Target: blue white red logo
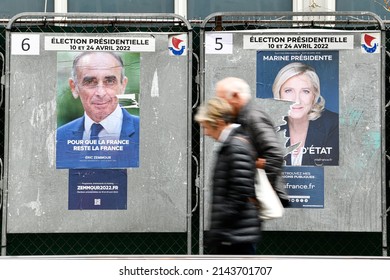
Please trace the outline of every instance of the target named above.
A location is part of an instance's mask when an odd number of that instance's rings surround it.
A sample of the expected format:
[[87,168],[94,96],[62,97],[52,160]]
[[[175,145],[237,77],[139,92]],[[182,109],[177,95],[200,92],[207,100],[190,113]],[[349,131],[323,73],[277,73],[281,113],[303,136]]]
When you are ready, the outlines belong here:
[[169,44],[168,48],[171,55],[178,56],[186,55],[187,51],[187,36],[186,34],[182,34],[180,35],[173,35],[169,36]]
[[364,33],[366,34],[362,34],[361,42],[362,44],[362,51],[366,53],[379,53],[380,47],[380,33]]

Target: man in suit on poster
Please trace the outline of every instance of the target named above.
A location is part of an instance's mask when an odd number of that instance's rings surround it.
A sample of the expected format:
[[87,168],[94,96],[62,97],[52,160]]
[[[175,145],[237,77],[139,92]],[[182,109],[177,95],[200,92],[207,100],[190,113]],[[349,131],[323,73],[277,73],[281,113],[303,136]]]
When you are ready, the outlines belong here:
[[57,142],[56,149],[57,168],[126,168],[139,166],[139,117],[130,114],[125,109],[120,107],[117,96],[124,93],[128,80],[124,73],[124,66],[121,57],[114,53],[108,52],[82,52],[73,60],[72,77],[68,80],[74,99],[80,98],[84,111],[84,115],[62,126],[57,129]]

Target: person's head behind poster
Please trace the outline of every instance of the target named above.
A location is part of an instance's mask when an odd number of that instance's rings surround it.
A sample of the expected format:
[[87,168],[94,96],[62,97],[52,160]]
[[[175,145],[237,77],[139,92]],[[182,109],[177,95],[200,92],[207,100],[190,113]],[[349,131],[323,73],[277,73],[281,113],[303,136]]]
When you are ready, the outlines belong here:
[[110,52],[84,52],[75,57],[73,62],[72,73],[72,77],[68,80],[74,99],[80,98],[82,104],[86,114],[94,121],[98,123],[105,119],[109,115],[117,108],[119,102],[117,95],[124,94],[128,80],[124,73],[124,65],[121,57],[114,53]]
[[314,120],[320,117],[325,107],[325,100],[320,93],[320,80],[315,70],[309,65],[299,62],[295,62],[286,65],[280,70],[275,78],[272,88],[273,94],[275,99],[279,99],[291,101],[296,103],[291,108],[289,115],[290,118],[307,118],[310,120]]

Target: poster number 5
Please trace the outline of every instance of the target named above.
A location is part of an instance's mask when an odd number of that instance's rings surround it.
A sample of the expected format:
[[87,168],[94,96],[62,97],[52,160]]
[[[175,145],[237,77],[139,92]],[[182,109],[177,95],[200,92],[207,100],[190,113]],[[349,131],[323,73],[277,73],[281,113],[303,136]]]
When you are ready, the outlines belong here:
[[233,40],[232,36],[233,37],[231,33],[206,33],[205,42],[205,50],[206,54],[231,54],[233,51],[233,46],[232,42]]
[[224,39],[220,37],[216,37],[215,40],[216,47],[215,50],[218,51],[222,50],[223,48],[223,44],[222,39]]
[[14,55],[39,55],[40,53],[40,35],[38,34],[25,34],[27,33],[19,34],[13,34],[15,33],[11,34],[11,54]]

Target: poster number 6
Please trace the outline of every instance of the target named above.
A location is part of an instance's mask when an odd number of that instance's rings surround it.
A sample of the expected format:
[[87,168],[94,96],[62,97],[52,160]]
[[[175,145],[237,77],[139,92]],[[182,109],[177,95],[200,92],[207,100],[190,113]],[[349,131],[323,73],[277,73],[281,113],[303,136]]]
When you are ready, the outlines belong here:
[[206,33],[205,42],[205,50],[206,54],[231,54],[233,51],[233,46],[232,42],[233,40],[232,36],[233,37],[231,33]]
[[11,54],[14,55],[39,55],[40,49],[40,35],[38,34],[25,34],[27,33],[19,34],[13,34],[15,33],[11,34]]
[[31,48],[28,42],[30,39],[31,38],[26,38],[22,40],[22,46],[21,46],[23,51],[27,51],[26,52]]

